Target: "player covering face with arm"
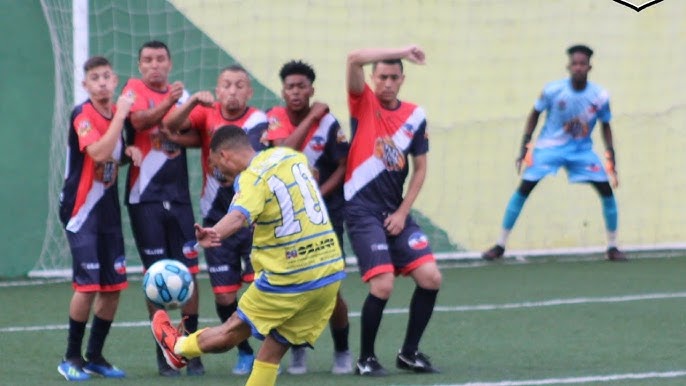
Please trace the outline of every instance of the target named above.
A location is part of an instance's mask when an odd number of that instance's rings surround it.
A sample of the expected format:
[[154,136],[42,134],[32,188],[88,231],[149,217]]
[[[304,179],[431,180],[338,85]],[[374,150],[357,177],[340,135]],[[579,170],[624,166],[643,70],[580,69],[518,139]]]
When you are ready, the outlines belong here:
[[[398,99],[398,93],[405,79],[402,60],[424,65],[425,55],[421,48],[415,45],[399,48],[360,49],[349,53],[347,63],[347,86],[353,136],[349,155],[344,187],[346,203],[345,220],[363,281],[369,283],[369,293],[362,307],[361,324],[361,349],[356,371],[360,375],[379,376],[388,374],[375,356],[375,342],[384,308],[392,292],[396,272],[413,277],[416,287],[410,305],[410,314],[405,339],[396,358],[396,367],[420,373],[436,372],[428,357],[419,351],[419,342],[430,319],[442,279],[426,236],[410,215],[410,210],[420,191],[426,174],[428,145],[425,114],[421,107]],[[403,186],[408,173],[407,159],[412,156],[413,170],[407,190],[403,196]],[[366,84],[363,67],[372,63],[371,87]]]

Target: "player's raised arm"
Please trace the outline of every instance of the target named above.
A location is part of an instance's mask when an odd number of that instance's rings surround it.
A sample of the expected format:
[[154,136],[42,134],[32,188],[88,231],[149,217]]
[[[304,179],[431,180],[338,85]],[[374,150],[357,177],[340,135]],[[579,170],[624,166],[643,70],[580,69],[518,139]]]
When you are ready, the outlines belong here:
[[182,95],[184,86],[182,82],[177,81],[169,85],[169,93],[163,102],[147,110],[141,110],[131,113],[130,120],[133,127],[136,131],[146,130],[159,124],[165,115],[176,103]]
[[131,95],[125,94],[120,96],[117,102],[117,110],[114,115],[107,131],[99,140],[85,147],[85,149],[89,156],[96,162],[104,162],[110,158],[115,147],[121,136],[121,131],[126,117],[133,102]]
[[363,68],[364,65],[384,60],[405,59],[416,64],[425,64],[425,53],[419,46],[413,45],[400,48],[369,48],[352,51],[348,54],[347,63],[347,89],[350,93],[357,94],[363,93],[365,83]]
[[193,109],[198,105],[211,106],[215,99],[211,92],[207,91],[199,91],[191,96],[187,101],[171,111],[169,113],[162,121],[162,126],[170,132],[174,134],[190,128],[191,124],[189,117]]

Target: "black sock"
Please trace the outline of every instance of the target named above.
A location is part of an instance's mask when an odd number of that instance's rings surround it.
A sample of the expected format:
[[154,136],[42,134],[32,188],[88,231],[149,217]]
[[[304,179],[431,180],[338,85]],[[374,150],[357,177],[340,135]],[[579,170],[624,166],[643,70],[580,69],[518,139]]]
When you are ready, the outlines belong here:
[[95,315],[93,318],[91,329],[86,352],[86,358],[91,361],[96,361],[102,358],[102,352],[105,340],[109,332],[112,322],[112,321],[105,320]]
[[[237,301],[235,301],[229,305],[221,305],[215,302],[216,310],[217,314],[222,322],[222,323],[226,321],[237,309]],[[254,354],[254,350],[250,345],[247,339],[238,344],[237,347],[240,351],[249,354]]]
[[88,321],[80,322],[76,321],[69,317],[69,328],[67,342],[67,349],[65,355],[65,359],[81,358],[81,348],[87,322]]
[[198,321],[199,315],[197,314],[182,314],[182,317],[184,325],[185,330],[189,333],[192,333],[197,331],[198,327]]
[[374,348],[376,338],[387,300],[379,298],[369,293],[363,305],[361,313],[361,336],[360,359],[365,359],[375,355]]
[[332,335],[334,346],[334,350],[337,352],[343,352],[349,350],[348,338],[349,334],[349,323],[345,327],[341,328],[335,328],[332,326],[330,326],[330,330]]
[[432,314],[437,296],[439,290],[429,290],[416,286],[410,305],[409,312],[409,317],[405,340],[401,352],[404,354],[409,355],[418,351],[419,342],[425,329],[428,324]]
[[233,302],[232,304],[228,305],[223,305],[216,303],[215,304],[216,312],[221,322],[223,323],[236,311],[237,307],[237,302]]

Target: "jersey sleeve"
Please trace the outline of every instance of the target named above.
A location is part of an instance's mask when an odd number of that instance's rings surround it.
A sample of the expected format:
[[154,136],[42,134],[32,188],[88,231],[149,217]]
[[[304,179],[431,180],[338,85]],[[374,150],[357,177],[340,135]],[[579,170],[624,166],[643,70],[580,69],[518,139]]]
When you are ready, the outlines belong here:
[[74,119],[74,129],[77,134],[79,145],[79,149],[82,153],[86,147],[98,141],[101,137],[99,131],[94,128],[93,124],[86,114],[81,113]]
[[329,129],[327,141],[327,149],[332,156],[332,160],[338,161],[347,158],[350,146],[347,138],[343,130],[336,119],[332,124]]
[[608,123],[611,121],[612,117],[610,106],[609,96],[607,92],[603,92],[602,99],[602,103],[600,108],[597,114],[600,121],[604,123]]
[[539,97],[536,101],[534,105],[534,109],[539,112],[542,112],[546,110],[550,107],[550,94],[547,87],[541,92],[541,93]]
[[409,153],[416,156],[422,155],[428,153],[429,149],[429,145],[428,136],[426,128],[426,120],[423,120],[414,134],[412,141],[410,145]]
[[244,172],[239,175],[234,183],[235,194],[228,210],[230,212],[235,210],[239,211],[246,217],[248,224],[252,224],[263,211],[267,195],[268,188],[262,179],[258,179],[254,173]]
[[363,93],[357,94],[348,91],[348,104],[351,116],[354,117],[359,117],[361,111],[364,104],[363,101],[367,100],[373,92],[366,83],[362,92]]
[[200,105],[196,105],[191,111],[188,117],[191,127],[191,129],[196,130],[200,130],[204,129],[210,112],[211,108]]

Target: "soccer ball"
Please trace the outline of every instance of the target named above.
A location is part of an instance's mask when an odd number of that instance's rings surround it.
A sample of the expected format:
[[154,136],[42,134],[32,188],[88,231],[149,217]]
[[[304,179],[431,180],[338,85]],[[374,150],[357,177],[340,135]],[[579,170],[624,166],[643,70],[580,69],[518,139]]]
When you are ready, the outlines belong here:
[[143,290],[148,300],[158,307],[168,309],[174,309],[183,306],[191,297],[194,290],[194,285],[191,274],[187,267],[182,263],[178,261],[169,259],[163,259],[156,262],[149,267],[146,272],[143,279]]

